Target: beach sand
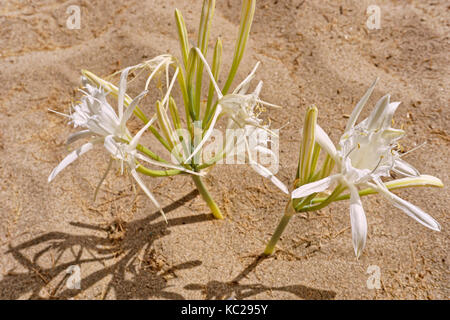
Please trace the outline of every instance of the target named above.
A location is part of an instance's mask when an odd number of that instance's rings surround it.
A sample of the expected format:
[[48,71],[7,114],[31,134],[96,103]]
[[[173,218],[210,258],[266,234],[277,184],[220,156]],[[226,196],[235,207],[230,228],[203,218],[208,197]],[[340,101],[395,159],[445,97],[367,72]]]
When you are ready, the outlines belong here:
[[[427,143],[404,158],[422,173],[438,176],[446,186],[442,189],[424,188],[402,190],[395,193],[431,214],[442,226],[441,233],[427,229],[376,195],[362,198],[369,226],[366,249],[357,261],[352,246],[348,201],[335,203],[317,212],[300,214],[292,219],[273,257],[258,259],[282,215],[287,200],[285,196],[246,165],[216,165],[205,180],[226,217],[221,221],[213,220],[190,177],[143,178],[163,206],[168,217],[168,225],[139,188],[136,197],[129,178],[116,172],[109,175],[95,203],[92,198],[95,188],[107,165],[107,154],[101,151],[88,153],[64,170],[51,184],[47,183],[49,173],[69,151],[64,140],[74,131],[65,118],[48,111],[68,112],[71,104],[79,99],[80,69],[86,69],[103,76],[164,53],[180,56],[173,9],[180,9],[186,21],[191,42],[196,40],[201,0],[135,1],[30,1],[8,0],[0,5],[0,299],[72,298],[77,299],[318,299],[449,299],[449,164],[449,53],[450,15],[447,1],[376,1],[381,11],[381,29],[368,30],[366,8],[374,1],[258,0],[249,44],[235,82],[242,81],[258,60],[262,63],[255,79],[264,81],[261,99],[283,106],[281,110],[267,109],[273,128],[280,128],[280,169],[277,175],[284,183],[292,185],[295,173],[304,114],[307,107],[314,104],[319,108],[318,122],[337,143],[355,104],[377,76],[380,80],[362,116],[367,116],[376,101],[389,92],[392,100],[402,102],[395,116],[396,127],[403,127],[408,135],[400,142],[405,152],[425,142]],[[223,78],[230,65],[239,24],[240,0],[217,0],[208,58],[219,35],[223,42]],[[81,9],[81,28],[77,31],[66,27],[69,5],[79,5]],[[370,287],[370,270],[379,270],[380,289]],[[81,278],[80,289],[66,285],[79,270]],[[139,120],[129,122],[133,133],[139,128]],[[154,108],[149,106],[143,109],[151,113]]]

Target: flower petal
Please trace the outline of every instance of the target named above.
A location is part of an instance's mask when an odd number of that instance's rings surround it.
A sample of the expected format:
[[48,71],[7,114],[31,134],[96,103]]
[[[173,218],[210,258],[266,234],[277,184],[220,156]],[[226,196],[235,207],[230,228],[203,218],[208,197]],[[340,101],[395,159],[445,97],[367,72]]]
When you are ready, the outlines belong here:
[[403,135],[404,137],[405,132],[404,130],[391,128],[386,128],[386,129],[382,131],[381,137],[387,142],[385,143],[392,143],[396,141],[402,137]]
[[93,148],[93,143],[89,142],[88,142],[76,150],[75,150],[68,155],[53,169],[48,178],[48,182],[51,182],[56,176],[56,175],[73,162],[79,157]]
[[114,140],[114,136],[112,135],[108,135],[110,136],[105,137],[104,142],[104,146],[106,149],[114,158],[123,160],[123,155],[121,150],[118,145],[118,143]]
[[390,113],[389,111],[390,99],[390,95],[388,94],[384,96],[376,103],[376,104],[374,109],[366,120],[365,119],[368,130],[373,130],[380,129],[383,125],[384,124],[386,119],[389,118]]
[[382,128],[387,129],[388,127],[389,129],[392,124],[392,120],[395,112],[398,107],[401,103],[402,102],[392,102],[391,104],[390,102],[386,109],[384,115],[384,121],[382,125]]
[[289,194],[288,188],[287,188],[285,184],[281,182],[278,178],[276,178],[272,172],[263,166],[259,164],[254,161],[250,161],[250,164],[253,169],[259,174],[265,178],[267,178],[282,191],[287,194]]
[[411,165],[405,161],[401,159],[397,158],[394,162],[394,165],[392,169],[395,172],[408,177],[415,177],[420,176],[420,172]]
[[145,131],[152,125],[155,120],[156,122],[156,117],[154,117],[149,121],[147,122],[145,126],[141,128],[138,132],[133,138],[130,142],[129,145],[131,149],[135,149],[136,148],[139,141],[139,140]]
[[315,135],[315,139],[322,149],[326,151],[337,163],[338,161],[337,151],[335,146],[329,137],[323,129],[318,125],[316,125]]
[[135,169],[133,169],[132,168],[131,173],[133,177],[139,185],[144,192],[150,199],[161,213],[167,224],[168,222],[166,216],[162,208],[158,202],[153,195],[145,185]]
[[128,67],[123,70],[120,77],[119,87],[118,96],[118,113],[119,119],[122,119],[123,113],[123,109],[125,94],[127,86],[127,79],[129,71],[134,67]]
[[350,198],[350,214],[352,233],[352,240],[355,253],[356,257],[359,258],[364,248],[366,243],[367,231],[367,222],[364,210],[359,196],[358,191],[354,186],[349,186],[351,195]]
[[223,95],[213,75],[209,65],[207,62],[200,49],[196,47],[195,49],[198,55],[204,64],[205,70],[206,70],[215,89],[219,101],[223,96]]
[[93,133],[89,130],[83,130],[78,132],[77,132],[70,135],[67,140],[66,143],[66,145],[68,145],[80,139],[85,137],[93,135],[91,134]]
[[147,90],[142,91],[137,97],[134,98],[125,111],[120,121],[121,121],[121,126],[125,126],[126,122],[128,121],[132,114],[135,108],[140,101],[148,92]]
[[381,194],[390,202],[396,207],[403,211],[409,216],[423,225],[433,230],[437,231],[441,231],[441,226],[436,220],[419,208],[405,200],[402,199],[388,190],[387,188],[383,186],[378,183],[376,187]]
[[373,91],[376,84],[378,80],[378,76],[355,107],[347,123],[346,127],[345,132],[349,131],[355,124],[363,108],[364,107]]
[[[250,73],[235,89],[233,92],[233,94],[246,94],[248,90],[248,88],[252,79],[254,78],[256,71],[260,64],[260,62],[258,61],[251,72]],[[260,87],[258,91],[258,89],[255,90],[256,96],[259,96]],[[258,85],[258,87],[262,86],[262,82],[261,81]]]
[[330,187],[331,184],[338,179],[340,175],[336,174],[317,181],[306,184],[303,185],[291,192],[291,198],[294,198],[293,199],[305,197],[314,193],[321,192],[325,190]]

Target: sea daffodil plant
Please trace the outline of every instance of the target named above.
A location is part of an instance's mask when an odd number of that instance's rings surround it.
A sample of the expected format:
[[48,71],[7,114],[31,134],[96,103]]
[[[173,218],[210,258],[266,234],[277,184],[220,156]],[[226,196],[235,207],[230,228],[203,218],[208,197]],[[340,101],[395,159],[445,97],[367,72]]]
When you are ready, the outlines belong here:
[[[356,257],[360,256],[365,246],[367,234],[367,222],[361,200],[362,196],[379,193],[389,202],[423,225],[433,230],[440,231],[441,227],[432,217],[419,208],[394,194],[390,190],[409,187],[426,186],[443,187],[442,183],[438,178],[427,175],[422,175],[412,166],[402,159],[402,155],[396,150],[397,141],[404,136],[405,131],[391,127],[394,113],[400,102],[390,102],[390,96],[386,95],[379,100],[368,117],[356,125],[357,120],[362,110],[369,98],[377,81],[375,81],[355,107],[349,119],[345,130],[337,147],[332,142],[328,135],[317,123],[317,107],[310,107],[306,113],[298,167],[294,188],[290,195],[290,199],[286,207],[285,213],[264,252],[267,255],[272,254],[276,244],[291,218],[298,212],[316,211],[335,201],[350,199],[350,217],[353,245]],[[325,151],[325,159],[321,168],[317,169],[317,164],[321,151]],[[391,177],[391,171],[399,174],[402,178],[384,182],[382,179]],[[333,173],[334,168],[337,172]]]
[[[181,174],[189,174],[215,217],[219,219],[223,218],[221,211],[209,193],[202,179],[209,167],[224,159],[232,146],[228,144],[216,155],[210,159],[202,159],[199,155],[220,117],[229,118],[228,128],[244,128],[244,136],[249,135],[257,128],[273,133],[258,117],[257,109],[260,104],[274,106],[259,99],[262,83],[258,85],[253,93],[247,93],[251,81],[254,77],[257,66],[236,88],[232,93],[228,94],[242,59],[249,35],[255,8],[256,0],[243,0],[240,26],[232,63],[223,87],[219,89],[218,80],[221,68],[222,52],[222,43],[220,38],[216,39],[211,67],[206,60],[211,24],[215,8],[215,0],[204,0],[198,33],[197,47],[191,47],[183,17],[179,11],[175,9],[175,17],[181,52],[181,61],[171,54],[164,54],[120,71],[120,81],[117,85],[86,70],[82,71],[87,92],[79,105],[75,106],[74,113],[68,115],[74,125],[85,129],[68,138],[70,142],[89,136],[92,140],[70,154],[54,169],[49,178],[49,182],[64,168],[82,154],[91,149],[95,143],[103,143],[111,158],[120,161],[123,173],[124,165],[149,197],[162,212],[161,207],[140,178],[137,173],[155,177],[171,176]],[[151,118],[146,115],[142,107],[143,99],[148,93],[154,78],[163,79],[167,87],[158,86],[164,94],[156,103],[156,112]],[[146,71],[149,72],[142,92],[133,99],[126,92],[129,75],[136,73],[135,79]],[[156,139],[170,154],[170,160],[138,143],[145,131],[150,132]],[[142,128],[133,138],[125,124],[133,113],[144,123]],[[255,161],[248,152],[248,159],[257,172],[273,181],[277,181],[270,171]],[[184,122],[172,93],[177,80],[184,107]],[[205,68],[209,78],[206,97],[202,97],[203,79]],[[106,94],[117,99],[118,113],[106,102]],[[270,150],[261,145],[258,150],[270,154]],[[147,168],[144,163],[162,167],[159,169]]]

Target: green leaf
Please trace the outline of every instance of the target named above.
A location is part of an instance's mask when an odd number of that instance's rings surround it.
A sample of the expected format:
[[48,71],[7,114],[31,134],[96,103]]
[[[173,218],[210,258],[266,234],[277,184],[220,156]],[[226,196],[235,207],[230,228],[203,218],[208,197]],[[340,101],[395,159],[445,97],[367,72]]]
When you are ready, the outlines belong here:
[[238,38],[236,42],[233,60],[226,82],[223,88],[222,93],[226,95],[233,81],[240,63],[242,59],[245,49],[249,35],[253,19],[255,8],[256,0],[243,0],[240,22],[240,28],[238,34]]
[[302,141],[300,148],[300,154],[297,172],[296,177],[299,181],[299,185],[302,185],[308,182],[311,174],[311,167],[313,163],[313,159],[315,142],[315,129],[317,121],[317,115],[318,111],[315,106],[311,106],[306,110],[305,120],[303,128],[303,132]]
[[[202,11],[198,33],[198,40],[197,45],[200,49],[203,55],[206,57],[208,46],[210,30],[211,25],[215,7],[215,0],[204,0],[203,4]],[[197,59],[196,68],[195,103],[195,111],[197,115],[197,119],[201,118],[200,117],[200,110],[202,85],[203,69],[203,63]]]
[[181,13],[178,9],[175,9],[175,17],[180,44],[180,47],[185,68],[187,68],[188,58],[190,46],[189,43],[187,31],[184,19]]
[[[216,82],[218,82],[220,71],[222,55],[222,42],[220,38],[218,38],[215,45],[212,66],[212,73]],[[206,110],[205,111],[205,115],[203,119],[203,128],[208,123],[212,114],[211,109],[213,99],[215,90],[212,80],[210,80],[209,87],[207,102]]]
[[199,120],[198,119],[198,115],[196,112],[195,104],[196,106],[195,95],[193,85],[193,80],[195,72],[196,60],[197,62],[198,58],[195,48],[191,48],[188,59],[188,61],[186,69],[186,88],[189,101],[188,105],[189,107],[189,113],[193,121]]

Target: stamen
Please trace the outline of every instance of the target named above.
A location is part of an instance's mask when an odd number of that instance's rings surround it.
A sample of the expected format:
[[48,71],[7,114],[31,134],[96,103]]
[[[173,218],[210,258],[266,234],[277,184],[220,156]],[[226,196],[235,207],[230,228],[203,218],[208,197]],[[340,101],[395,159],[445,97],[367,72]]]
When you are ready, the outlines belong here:
[[51,109],[48,109],[48,111],[52,112],[65,117],[70,118],[70,115],[65,114]]
[[358,148],[359,150],[359,143],[358,145],[352,148],[344,157],[345,158],[347,158],[354,150]]
[[402,157],[403,157],[412,152],[424,146],[427,142],[425,140],[423,143],[419,145],[404,153],[399,156]]
[[381,155],[378,163],[375,168],[371,171],[371,174],[375,172],[378,167],[380,166],[381,162],[384,157],[385,156]]
[[256,99],[256,101],[260,104],[270,107],[278,109],[281,109],[282,107],[278,105],[273,104],[263,101],[259,99]]

